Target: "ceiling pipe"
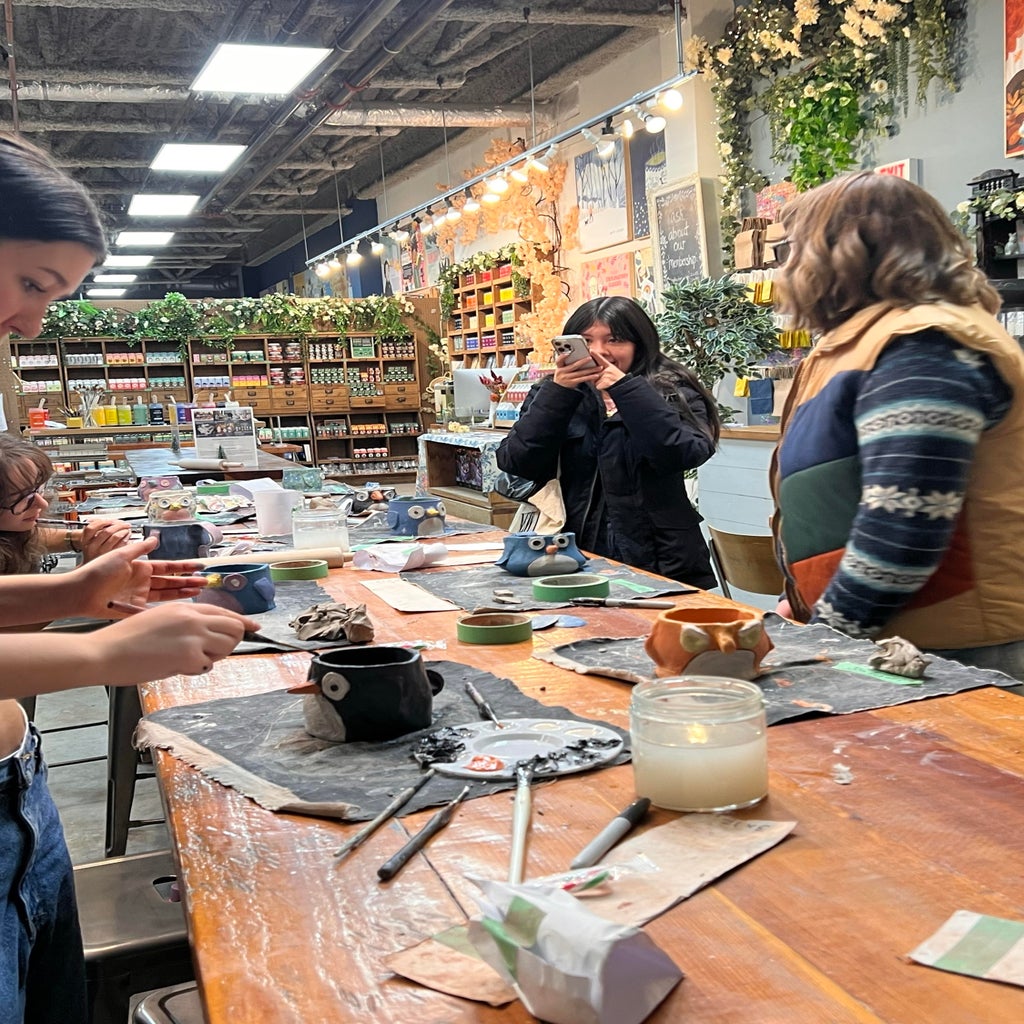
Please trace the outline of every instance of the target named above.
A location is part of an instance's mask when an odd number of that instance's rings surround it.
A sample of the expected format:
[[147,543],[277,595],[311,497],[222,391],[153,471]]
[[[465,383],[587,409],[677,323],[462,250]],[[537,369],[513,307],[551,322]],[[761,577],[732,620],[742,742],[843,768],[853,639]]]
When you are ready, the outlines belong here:
[[[387,17],[398,5],[401,0],[380,0],[380,2],[365,7],[362,13],[335,40],[332,55],[302,83],[295,93],[300,96],[306,96],[320,88],[329,78]],[[289,99],[279,106],[266,125],[248,143],[243,158],[225,172],[198,202],[194,212],[200,212],[260,153],[279,130],[302,106],[305,101]],[[237,196],[234,202],[239,201],[243,196]]]
[[[341,92],[323,105],[313,117],[276,155],[267,165],[261,167],[254,179],[248,182],[246,188],[254,188],[274,171],[279,163],[291,155],[311,136],[324,125],[330,116],[348,106],[363,88],[370,86],[375,75],[428,29],[442,11],[451,6],[454,0],[426,0],[409,17],[399,30],[390,36],[343,84]],[[224,206],[228,211],[244,197],[244,191]]]

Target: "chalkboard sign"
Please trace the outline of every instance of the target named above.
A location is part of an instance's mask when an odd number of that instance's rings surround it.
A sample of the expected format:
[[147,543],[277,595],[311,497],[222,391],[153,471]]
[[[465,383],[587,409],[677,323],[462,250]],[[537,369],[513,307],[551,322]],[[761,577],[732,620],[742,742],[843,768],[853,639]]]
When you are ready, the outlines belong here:
[[701,187],[699,178],[694,177],[666,185],[649,193],[648,197],[654,259],[655,281],[659,297],[670,282],[706,276],[707,259]]

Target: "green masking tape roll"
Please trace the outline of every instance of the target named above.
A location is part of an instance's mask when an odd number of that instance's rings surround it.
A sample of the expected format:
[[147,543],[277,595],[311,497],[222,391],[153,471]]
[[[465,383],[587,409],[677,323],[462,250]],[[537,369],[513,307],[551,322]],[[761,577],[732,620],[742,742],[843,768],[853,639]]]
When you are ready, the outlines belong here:
[[578,597],[607,597],[609,593],[609,582],[607,578],[591,574],[577,573],[578,574],[544,577],[533,581],[532,588],[534,600],[565,602]]
[[532,622],[529,616],[517,613],[480,613],[461,617],[456,622],[458,639],[465,643],[476,644],[508,644],[530,640],[532,636]]
[[316,559],[305,559],[279,562],[270,564],[271,576],[273,581],[296,580],[310,580],[324,578],[328,576],[329,569],[327,561]]

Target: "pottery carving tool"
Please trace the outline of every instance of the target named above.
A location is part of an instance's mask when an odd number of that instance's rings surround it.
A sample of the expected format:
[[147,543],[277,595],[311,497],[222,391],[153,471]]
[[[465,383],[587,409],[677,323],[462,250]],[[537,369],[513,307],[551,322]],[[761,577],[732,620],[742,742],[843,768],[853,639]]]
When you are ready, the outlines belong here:
[[503,727],[501,722],[497,717],[492,707],[471,682],[467,681],[465,684],[465,691],[483,716],[493,722],[499,729]]
[[[636,598],[577,597],[570,599],[570,603],[575,606],[592,607],[637,608],[660,609],[670,609],[675,607],[674,602],[665,600]],[[696,591],[686,591],[687,593]]]
[[398,794],[379,814],[343,843],[334,853],[334,857],[339,858],[344,856],[359,846],[382,825],[387,821],[411,799],[435,774],[435,770],[431,768],[416,782]]
[[508,881],[512,884],[518,884],[522,882],[524,870],[526,840],[531,814],[531,784],[533,776],[533,769],[530,763],[516,765],[517,788],[514,800],[513,813],[512,843]]
[[470,788],[467,784],[456,797],[431,817],[423,828],[417,833],[395,854],[377,870],[378,878],[382,881],[387,881],[395,877],[416,852],[421,851],[435,834],[443,829],[451,820],[457,807],[469,793]]

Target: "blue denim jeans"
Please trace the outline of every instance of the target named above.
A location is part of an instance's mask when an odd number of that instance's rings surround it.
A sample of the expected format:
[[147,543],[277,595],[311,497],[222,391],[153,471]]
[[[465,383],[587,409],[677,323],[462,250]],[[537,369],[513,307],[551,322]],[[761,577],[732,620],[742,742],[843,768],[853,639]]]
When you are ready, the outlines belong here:
[[47,769],[41,753],[39,734],[32,725],[20,752],[0,764],[0,884],[4,896],[0,924],[0,1024],[85,1024],[88,1020],[84,962],[74,889],[73,872],[60,821],[47,786]]

